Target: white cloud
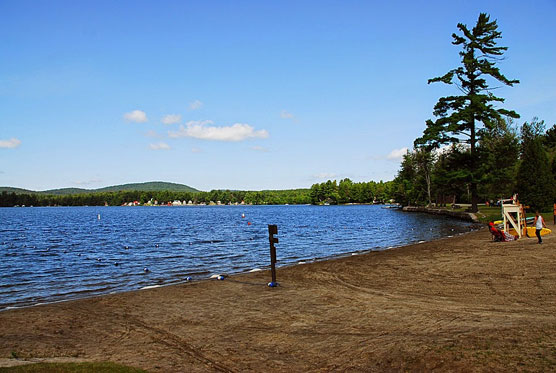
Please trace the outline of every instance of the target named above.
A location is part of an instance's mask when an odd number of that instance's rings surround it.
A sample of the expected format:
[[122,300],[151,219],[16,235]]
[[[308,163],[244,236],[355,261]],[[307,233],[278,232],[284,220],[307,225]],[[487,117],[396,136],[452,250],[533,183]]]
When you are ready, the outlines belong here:
[[160,143],[155,143],[149,144],[149,148],[152,150],[168,150],[172,148],[168,145],[169,144],[162,142],[158,142]]
[[190,103],[189,104],[189,110],[196,110],[200,109],[203,105],[203,102],[199,101],[201,100],[196,100]]
[[336,178],[337,175],[334,173],[328,173],[324,172],[322,173],[321,173],[314,175],[313,176],[314,179],[323,180],[327,180]]
[[194,148],[191,149],[191,152],[194,153],[200,153],[203,151],[199,148],[194,147]]
[[230,141],[234,142],[241,141],[251,138],[269,138],[269,133],[265,130],[256,130],[248,124],[237,123],[231,126],[210,126],[213,122],[208,120],[204,121],[190,121],[185,126],[181,124],[178,131],[167,131],[170,138],[189,137],[213,141]]
[[280,117],[283,119],[293,119],[296,117],[293,114],[285,110],[282,110],[280,114]]
[[162,123],[166,124],[167,125],[174,124],[180,122],[182,117],[178,114],[168,114],[162,118]]
[[0,140],[0,148],[14,148],[18,147],[21,143],[22,142],[18,139],[16,138],[12,138],[8,140]]
[[441,146],[440,148],[432,150],[439,155],[451,152],[453,148],[454,147],[455,147],[460,151],[468,151],[470,148],[470,144],[464,143],[460,143],[456,144],[452,144]]
[[407,153],[408,149],[407,147],[402,147],[404,148],[396,149],[392,150],[386,157],[387,160],[397,161],[401,161],[404,155]]
[[145,112],[140,110],[135,110],[131,112],[129,112],[124,114],[124,119],[129,122],[143,123],[148,121],[147,117]]

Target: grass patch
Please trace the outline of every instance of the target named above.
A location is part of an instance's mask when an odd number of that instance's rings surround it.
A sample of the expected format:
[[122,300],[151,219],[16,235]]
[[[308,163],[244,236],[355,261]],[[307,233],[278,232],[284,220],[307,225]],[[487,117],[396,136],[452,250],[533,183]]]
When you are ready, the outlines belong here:
[[[502,216],[501,207],[490,206],[482,205],[478,205],[479,212],[475,214],[481,223],[487,223],[491,221],[501,220]],[[451,208],[450,206],[444,207],[439,207],[450,211],[461,212],[467,212],[469,205],[462,205],[456,208]]]
[[44,363],[30,364],[11,367],[0,367],[0,373],[79,373],[90,373],[94,372],[107,373],[146,373],[146,371],[136,368],[128,367],[123,365],[107,362],[98,363],[88,362],[82,363]]
[[502,212],[501,207],[491,206],[488,207],[480,204],[479,208],[479,212],[476,214],[480,221],[484,223],[487,223],[491,221],[501,220],[502,218]]
[[[476,215],[480,222],[485,223],[492,221],[502,220],[502,208],[499,206],[494,206],[478,205],[479,210]],[[541,214],[547,224],[553,222],[553,213],[549,212],[541,213]],[[529,210],[525,212],[527,217],[534,217],[536,212]],[[453,210],[456,211],[466,211],[466,207]]]

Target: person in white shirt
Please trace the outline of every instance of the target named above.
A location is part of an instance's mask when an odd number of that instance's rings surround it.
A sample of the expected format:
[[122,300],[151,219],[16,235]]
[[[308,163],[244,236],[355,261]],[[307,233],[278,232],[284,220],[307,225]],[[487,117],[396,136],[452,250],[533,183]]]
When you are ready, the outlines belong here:
[[546,226],[543,218],[542,215],[540,215],[538,211],[536,211],[535,216],[534,224],[536,229],[536,235],[538,238],[538,244],[542,244],[541,231],[543,227],[546,228]]

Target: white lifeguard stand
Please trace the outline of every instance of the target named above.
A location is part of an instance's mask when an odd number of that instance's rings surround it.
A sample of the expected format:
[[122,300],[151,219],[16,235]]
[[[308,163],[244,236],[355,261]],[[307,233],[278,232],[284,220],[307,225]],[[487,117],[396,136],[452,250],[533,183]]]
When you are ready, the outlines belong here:
[[[504,205],[503,203],[502,207],[503,213],[503,217],[504,231],[509,233],[510,225],[514,228],[520,239],[522,236],[522,221],[523,209],[521,205],[517,204],[512,204]],[[515,214],[515,220],[513,215],[511,214]]]

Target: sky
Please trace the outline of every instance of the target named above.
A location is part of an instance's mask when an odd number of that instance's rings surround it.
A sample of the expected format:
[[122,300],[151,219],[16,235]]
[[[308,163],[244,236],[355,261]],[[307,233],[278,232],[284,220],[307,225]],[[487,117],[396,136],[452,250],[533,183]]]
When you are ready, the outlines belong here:
[[458,93],[457,88],[439,83],[428,85],[427,80],[459,66],[458,48],[450,43],[459,22],[472,27],[482,11],[497,20],[502,36],[498,44],[509,48],[498,67],[509,79],[520,79],[520,85],[498,88],[495,93],[507,100],[500,106],[520,113],[517,126],[538,116],[549,127],[556,123],[556,1],[347,1],[55,1],[0,0],[0,185],[39,190],[68,187],[93,188],[134,182],[161,181],[181,183],[201,190],[224,189],[254,190],[304,188],[326,180],[385,181],[395,178],[403,154],[422,133],[439,97]]

